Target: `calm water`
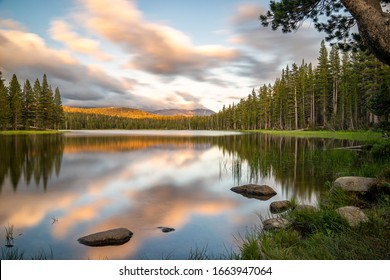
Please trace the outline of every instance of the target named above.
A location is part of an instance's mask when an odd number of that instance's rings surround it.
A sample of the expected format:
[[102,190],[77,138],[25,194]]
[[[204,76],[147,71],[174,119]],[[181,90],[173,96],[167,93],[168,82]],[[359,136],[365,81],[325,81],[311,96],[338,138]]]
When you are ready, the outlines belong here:
[[[272,201],[294,197],[301,202],[315,204],[326,180],[331,180],[345,170],[358,166],[364,155],[347,151],[333,150],[333,148],[353,144],[347,141],[274,137],[258,134],[247,134],[219,132],[169,131],[79,131],[61,135],[0,136],[0,243],[5,251],[6,237],[5,227],[14,226],[14,246],[25,252],[26,259],[43,251],[57,259],[187,259],[192,251],[206,250],[210,258],[220,258],[236,251],[242,237],[259,224],[259,216],[271,216],[268,210]],[[130,241],[122,246],[88,247],[76,242],[79,237],[92,233],[117,227],[128,227],[134,234]],[[246,198],[230,191],[231,187],[248,183],[268,184],[279,193],[267,201]],[[164,234],[158,227],[173,227],[175,231]]]

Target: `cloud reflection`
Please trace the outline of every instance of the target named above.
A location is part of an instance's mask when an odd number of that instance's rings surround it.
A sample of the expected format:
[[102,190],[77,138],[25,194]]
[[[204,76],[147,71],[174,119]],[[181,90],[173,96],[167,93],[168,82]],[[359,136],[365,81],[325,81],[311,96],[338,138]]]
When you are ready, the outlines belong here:
[[[85,149],[84,140],[74,139],[65,142],[64,152],[61,172],[58,178],[52,178],[45,193],[39,192],[20,186],[16,194],[9,192],[9,187],[1,196],[1,210],[0,220],[1,224],[11,223],[24,232],[37,227],[41,230],[49,229],[52,240],[47,242],[67,244],[82,252],[77,258],[101,259],[100,258],[118,259],[137,258],[145,246],[154,240],[166,237],[157,227],[168,226],[176,229],[174,237],[182,240],[191,237],[180,232],[189,225],[194,216],[216,217],[237,207],[237,202],[228,197],[219,195],[215,190],[215,186],[211,183],[217,175],[218,166],[214,169],[199,173],[203,166],[217,162],[220,152],[217,148],[185,139],[165,138],[159,141],[151,140],[139,145],[136,139],[126,141],[105,139],[105,144],[95,142],[90,139],[85,139],[93,148]],[[129,243],[115,248],[79,248],[80,244],[76,242],[80,236],[117,227],[127,227],[135,234]],[[62,248],[53,246],[54,254]],[[59,221],[51,224],[53,215]],[[175,247],[175,242],[171,241],[171,246]]]

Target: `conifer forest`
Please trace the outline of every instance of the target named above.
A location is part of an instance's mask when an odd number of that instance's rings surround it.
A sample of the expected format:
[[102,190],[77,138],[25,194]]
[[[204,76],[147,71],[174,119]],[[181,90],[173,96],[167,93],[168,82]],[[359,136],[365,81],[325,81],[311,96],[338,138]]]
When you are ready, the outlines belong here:
[[64,114],[62,104],[60,91],[57,86],[54,91],[48,81],[46,75],[43,75],[42,82],[37,78],[32,86],[28,79],[25,81],[22,88],[16,74],[13,74],[12,78],[9,83],[8,88],[5,84],[0,71],[0,130],[42,129],[60,129],[64,121]]

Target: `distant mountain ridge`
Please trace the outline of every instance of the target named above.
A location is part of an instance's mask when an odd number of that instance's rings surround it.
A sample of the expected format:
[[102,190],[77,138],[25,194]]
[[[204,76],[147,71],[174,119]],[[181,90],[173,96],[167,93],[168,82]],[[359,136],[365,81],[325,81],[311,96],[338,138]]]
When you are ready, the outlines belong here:
[[198,116],[208,116],[216,113],[211,110],[207,109],[196,109],[192,110],[178,109],[170,109],[153,111],[149,112],[138,109],[119,107],[77,107],[63,106],[64,112],[72,113],[93,114],[121,117],[133,119],[157,119],[171,117],[173,118],[183,116],[187,117]]
[[72,113],[93,114],[112,116],[128,118],[134,119],[149,118],[157,118],[162,117],[152,113],[137,109],[120,107],[77,107],[63,106],[64,112]]
[[152,111],[150,112],[153,114],[161,115],[166,116],[209,116],[215,114],[215,112],[209,109],[205,108],[201,108],[197,109],[190,110],[184,109],[167,109]]

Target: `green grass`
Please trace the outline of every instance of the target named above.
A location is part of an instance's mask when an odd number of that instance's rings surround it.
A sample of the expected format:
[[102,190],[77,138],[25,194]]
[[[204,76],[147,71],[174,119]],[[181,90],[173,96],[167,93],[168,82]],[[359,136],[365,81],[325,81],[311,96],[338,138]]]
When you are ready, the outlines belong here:
[[378,132],[366,131],[331,131],[321,130],[317,131],[297,130],[255,130],[246,132],[257,132],[274,135],[287,136],[295,137],[314,138],[326,138],[347,140],[366,141],[377,141],[382,139],[382,133]]
[[19,249],[20,248],[12,247],[10,248],[1,248],[1,260],[25,260],[29,259],[34,260],[52,260],[54,259],[52,251],[50,247],[50,252],[47,252],[42,249],[35,255],[29,256],[31,257],[26,257],[26,255],[24,251]]
[[[366,194],[357,193],[352,195],[341,190],[329,192],[320,200],[320,211],[292,210],[283,216],[291,221],[291,226],[286,230],[267,232],[260,229],[254,234],[248,235],[240,249],[240,259],[247,259],[298,260],[302,259],[307,260],[312,259],[331,260],[346,259],[350,260],[357,259],[371,259],[378,260],[390,258],[390,216],[390,187],[385,184],[380,188],[374,189]],[[347,205],[354,205],[362,208],[370,220],[353,228],[335,212],[336,208]]]
[[22,135],[39,134],[57,134],[64,133],[64,131],[54,130],[6,130],[4,131],[0,131],[0,135]]

